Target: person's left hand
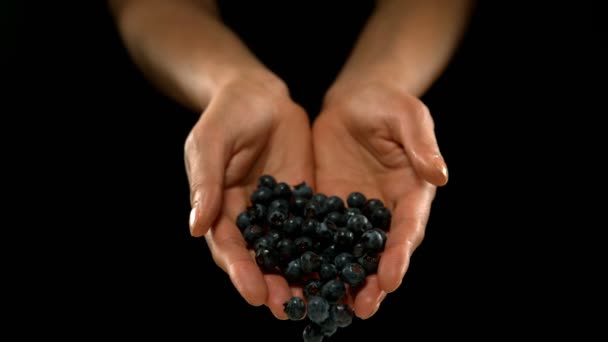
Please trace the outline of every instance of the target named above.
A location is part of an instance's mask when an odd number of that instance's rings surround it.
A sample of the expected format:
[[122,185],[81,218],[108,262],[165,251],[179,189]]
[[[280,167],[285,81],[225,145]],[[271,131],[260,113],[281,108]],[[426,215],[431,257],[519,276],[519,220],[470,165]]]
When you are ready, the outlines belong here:
[[427,221],[437,186],[447,183],[447,168],[439,150],[434,133],[434,124],[427,107],[417,98],[394,88],[377,84],[357,87],[327,96],[323,109],[313,126],[314,155],[317,191],[344,198],[353,191],[358,191],[370,198],[380,198],[393,214],[385,250],[382,255],[377,274],[368,277],[365,285],[354,294],[353,304],[356,315],[361,318],[367,318],[373,315],[386,295],[399,287],[409,264],[410,257],[423,238]]

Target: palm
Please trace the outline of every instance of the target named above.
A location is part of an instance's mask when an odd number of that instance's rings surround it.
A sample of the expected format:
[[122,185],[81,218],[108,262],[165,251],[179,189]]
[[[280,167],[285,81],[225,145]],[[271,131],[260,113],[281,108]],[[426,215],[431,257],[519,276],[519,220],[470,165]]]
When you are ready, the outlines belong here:
[[355,312],[361,317],[368,317],[372,315],[387,292],[393,291],[400,283],[409,261],[409,256],[413,250],[421,241],[430,206],[435,193],[435,187],[419,175],[412,160],[405,151],[404,144],[397,131],[401,120],[401,116],[408,115],[406,108],[388,98],[383,101],[362,101],[352,106],[331,107],[321,114],[314,125],[313,133],[316,168],[315,173],[317,189],[327,194],[335,194],[345,198],[351,191],[360,191],[370,198],[380,198],[393,213],[393,219],[386,246],[377,275],[370,276],[365,285],[354,297]]
[[[216,262],[229,274],[234,285],[249,302],[256,305],[266,304],[278,318],[286,318],[283,309],[283,303],[293,295],[285,279],[277,275],[263,274],[256,264],[235,224],[235,217],[249,205],[250,195],[256,187],[259,176],[266,174],[274,175],[277,180],[293,185],[305,181],[312,184],[312,154],[309,121],[304,111],[289,101],[275,103],[276,107],[266,111],[261,109],[243,118],[227,119],[223,122],[241,122],[237,129],[232,128],[229,134],[235,136],[230,150],[224,152],[229,155],[225,169],[222,201],[217,220],[205,236]],[[240,106],[232,101],[228,108],[223,108],[223,114],[240,113],[253,110],[250,106]]]

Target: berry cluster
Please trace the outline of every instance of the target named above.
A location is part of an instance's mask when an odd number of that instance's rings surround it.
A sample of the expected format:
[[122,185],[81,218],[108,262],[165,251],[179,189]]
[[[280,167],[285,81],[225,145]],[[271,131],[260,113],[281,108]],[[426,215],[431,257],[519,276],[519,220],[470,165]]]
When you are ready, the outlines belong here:
[[256,261],[263,271],[282,274],[290,284],[302,285],[307,306],[302,298],[293,297],[283,305],[290,320],[301,320],[307,317],[311,322],[303,331],[304,342],[321,342],[324,336],[331,336],[340,328],[349,326],[353,318],[353,311],[344,301],[347,291],[363,286],[367,276],[376,273],[386,239],[386,233],[391,223],[391,213],[379,199],[367,199],[361,192],[352,192],[347,198],[346,203],[338,196],[327,196],[321,193],[314,194],[312,188],[304,182],[292,187],[288,183],[278,182],[271,174],[259,177],[257,189],[251,194],[249,207],[237,216],[236,223],[249,247],[255,251]]

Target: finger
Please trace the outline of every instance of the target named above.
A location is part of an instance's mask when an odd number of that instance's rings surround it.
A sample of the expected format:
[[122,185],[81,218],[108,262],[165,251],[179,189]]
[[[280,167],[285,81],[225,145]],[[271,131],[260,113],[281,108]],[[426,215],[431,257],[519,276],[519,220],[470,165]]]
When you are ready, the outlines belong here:
[[185,142],[185,159],[188,178],[190,184],[191,202],[192,207],[189,220],[191,235],[198,237],[204,235],[218,215],[222,201],[222,191],[226,161],[225,142],[221,131],[201,119],[193,129]]
[[261,270],[248,250],[245,242],[240,232],[231,219],[227,217],[222,217],[219,221],[216,226],[209,230],[205,236],[206,240],[216,264],[226,272],[237,290],[250,305],[258,306],[266,303],[268,296],[268,290],[267,285]]
[[263,276],[264,277],[268,291],[268,297],[266,303],[266,305],[271,311],[275,317],[281,320],[286,320],[288,318],[284,310],[284,303],[290,299],[292,294],[291,290],[285,278],[280,275],[272,274],[268,274]]
[[425,230],[436,188],[432,185],[428,183],[421,183],[420,186],[413,189],[397,201],[392,221],[391,228],[388,234],[386,245],[379,264],[378,272],[379,288],[388,293],[395,291],[400,285],[408,267],[411,255],[421,242],[424,236]]
[[382,301],[386,296],[386,293],[380,288],[377,275],[373,275],[368,277],[367,277],[365,286],[357,293],[354,303],[354,311],[357,316],[362,319],[368,319],[376,313]]
[[441,186],[446,184],[448,180],[448,173],[447,166],[440,152],[434,131],[434,122],[428,109],[421,101],[410,101],[405,109],[406,115],[401,115],[396,117],[399,123],[391,126],[394,131],[396,137],[402,144],[417,173],[427,181],[437,186]]

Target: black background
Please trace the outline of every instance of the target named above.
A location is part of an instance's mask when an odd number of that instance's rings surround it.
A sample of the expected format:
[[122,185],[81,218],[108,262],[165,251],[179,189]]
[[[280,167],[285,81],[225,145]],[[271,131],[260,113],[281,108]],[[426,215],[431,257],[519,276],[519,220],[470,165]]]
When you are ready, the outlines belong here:
[[[214,265],[203,240],[189,237],[187,222],[189,209],[187,181],[183,165],[183,141],[198,116],[158,93],[131,63],[102,1],[43,5],[24,2],[4,8],[16,13],[4,54],[5,83],[12,85],[6,100],[13,105],[4,120],[14,120],[21,136],[10,141],[8,155],[15,158],[16,171],[27,179],[16,186],[15,201],[28,209],[21,216],[28,245],[15,259],[28,264],[18,268],[21,289],[26,289],[14,317],[31,320],[33,314],[43,331],[80,336],[152,336],[193,333],[195,338],[211,342],[216,331],[229,340],[244,332],[253,341],[298,340],[302,323],[276,321],[267,309],[247,306],[223,272]],[[571,108],[578,110],[569,133],[585,112],[578,98],[592,99],[591,88],[578,77],[594,71],[592,64],[599,41],[580,28],[591,27],[591,5],[563,6],[548,3],[486,2],[477,5],[467,32],[448,69],[423,98],[434,115],[438,140],[450,170],[450,184],[438,190],[424,242],[414,255],[402,288],[387,297],[376,316],[337,333],[333,341],[359,341],[364,337],[428,340],[441,336],[491,339],[495,336],[520,336],[524,330],[536,337],[566,328],[539,321],[564,305],[550,294],[558,284],[548,282],[549,275],[569,262],[564,257],[556,259],[551,255],[555,219],[566,220],[546,197],[559,196],[569,185],[553,186],[554,173],[546,165],[562,165],[572,147],[559,125],[560,117],[572,118]],[[296,2],[289,6],[274,1],[247,5],[224,1],[226,19],[268,66],[289,82],[293,97],[312,113],[317,113],[322,93],[335,76],[370,8],[370,2]]]

